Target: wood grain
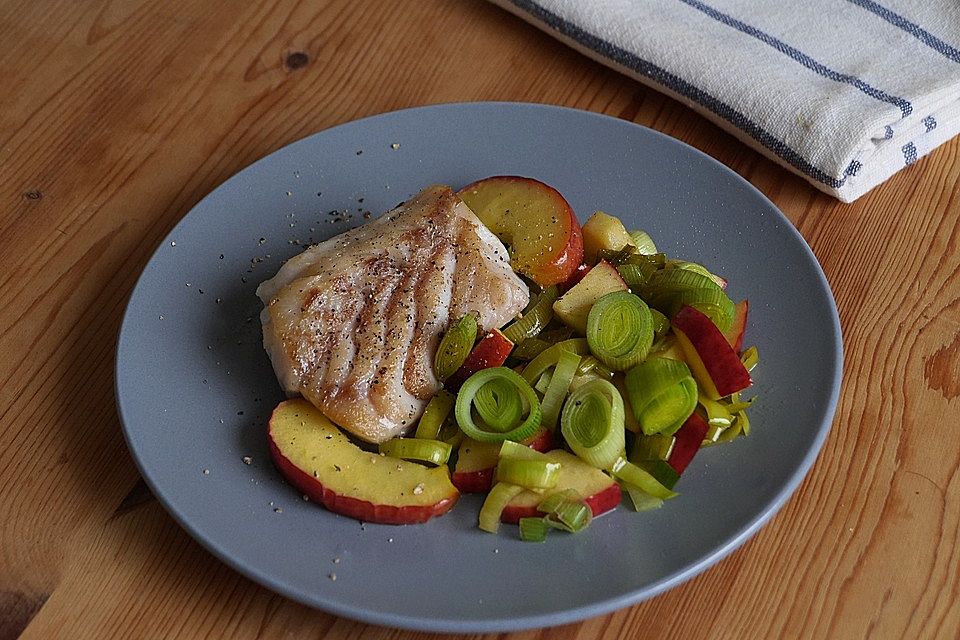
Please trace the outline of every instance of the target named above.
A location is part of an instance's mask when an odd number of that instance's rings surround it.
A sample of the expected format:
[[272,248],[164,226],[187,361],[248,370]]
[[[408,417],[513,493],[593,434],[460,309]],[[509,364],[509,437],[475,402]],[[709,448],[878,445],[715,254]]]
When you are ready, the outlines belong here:
[[243,578],[202,550],[152,500],[126,451],[114,407],[113,356],[121,312],[137,275],[161,238],[203,195],[246,164],[306,134],[366,115],[421,104],[475,100],[509,100],[553,103],[606,113],[656,128],[705,151],[748,178],[782,209],[810,242],[835,291],[845,338],[845,381],[835,426],[812,472],[780,514],[753,539],[707,573],[649,602],[578,624],[509,637],[577,639],[645,636],[663,638],[960,638],[960,539],[960,140],[954,140],[851,206],[838,203],[754,153],[680,104],[600,67],[492,6],[472,0],[264,2],[0,0],[0,265],[0,522],[0,638],[219,637],[426,638],[430,636],[356,624],[287,601]]

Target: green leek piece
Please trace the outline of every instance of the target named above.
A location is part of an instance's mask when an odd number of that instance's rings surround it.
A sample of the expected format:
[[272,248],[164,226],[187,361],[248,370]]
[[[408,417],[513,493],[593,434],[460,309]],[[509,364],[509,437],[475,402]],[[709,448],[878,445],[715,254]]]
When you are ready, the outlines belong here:
[[598,252],[598,258],[597,262],[605,261],[615,267],[616,267],[624,263],[635,251],[634,247],[628,244],[619,250],[607,249],[603,249]]
[[539,379],[541,375],[551,367],[555,366],[559,361],[561,353],[565,351],[572,352],[582,356],[589,354],[589,347],[586,339],[569,339],[555,344],[540,354],[524,367],[522,375],[527,382],[532,385]]
[[476,315],[471,313],[464,316],[450,326],[441,340],[434,359],[434,368],[437,378],[442,381],[447,379],[460,368],[473,348],[477,336],[478,328]]
[[561,468],[561,463],[548,460],[533,460],[507,457],[499,460],[495,474],[495,481],[513,484],[529,489],[538,490],[553,488],[557,484]]
[[519,519],[519,530],[521,540],[525,542],[544,542],[550,527],[542,517],[525,517]]
[[741,361],[749,373],[758,364],[759,360],[758,350],[756,346],[751,346],[741,355]]
[[701,447],[708,447],[717,444],[721,436],[725,432],[724,428],[714,425],[709,425],[707,430],[701,443]]
[[564,325],[544,330],[538,337],[539,338],[553,345],[573,338],[575,331],[571,328]]
[[568,489],[549,496],[538,504],[537,510],[546,514],[544,518],[545,523],[554,528],[558,528],[574,533],[580,531],[588,526],[592,520],[592,510],[574,490]]
[[609,379],[614,377],[615,373],[602,364],[595,356],[589,355],[582,358],[576,373],[578,375],[583,375],[591,373],[598,377]]
[[661,270],[664,266],[666,259],[665,254],[660,253],[651,255],[641,255],[635,254],[630,256],[623,264],[636,266],[639,270],[639,275],[645,285],[654,275],[657,271]]
[[704,266],[698,263],[679,260],[667,260],[667,268],[676,268],[683,269],[695,272],[705,276],[709,278],[722,288],[726,285],[724,279],[712,273]]
[[653,254],[643,254],[635,253],[628,258],[625,263],[630,264],[634,264],[648,266],[653,270],[659,270],[665,268],[667,261],[666,253],[658,252]]
[[653,307],[670,316],[685,304],[693,306],[707,315],[715,322],[721,331],[727,331],[731,326],[735,309],[733,303],[722,288],[711,278],[700,273],[685,269],[669,268],[654,272],[640,292],[643,298]]
[[723,429],[729,428],[733,421],[734,417],[725,405],[717,401],[713,400],[701,393],[698,398],[698,402],[703,408],[706,414],[708,424]]
[[571,382],[569,389],[571,393],[585,384],[595,380],[605,380],[609,379],[598,375],[593,371],[588,372],[588,373],[576,375]]
[[617,270],[620,276],[628,286],[632,292],[636,293],[640,291],[647,281],[644,271],[640,265],[628,264],[617,265]]
[[462,439],[463,433],[458,426],[453,409],[441,425],[439,434],[436,439],[452,444],[455,449]]
[[740,392],[736,392],[728,398],[720,401],[730,414],[736,414],[746,410],[753,404],[756,399],[756,396],[744,401],[740,401]]
[[561,504],[553,513],[549,514],[544,517],[545,522],[550,526],[563,529],[572,533],[576,533],[586,528],[592,520],[592,512],[589,506],[582,502],[570,502],[568,501]]
[[556,428],[559,415],[570,386],[581,360],[580,356],[574,353],[563,351],[554,369],[549,383],[544,394],[542,402],[542,414],[541,425],[552,431]]
[[503,441],[500,446],[499,459],[513,458],[527,460],[536,460],[547,461],[551,459],[544,454],[518,442],[512,441]]
[[[505,367],[481,369],[465,381],[457,395],[455,407],[456,420],[462,431],[469,437],[482,442],[501,442],[505,440],[520,441],[532,435],[539,427],[541,416],[540,403],[535,391],[519,374]],[[480,416],[494,431],[481,429],[474,421],[472,411],[478,393],[485,405],[483,409],[487,417]],[[499,422],[499,418],[516,417],[515,409],[518,404],[522,407],[526,404],[527,418],[521,422],[519,417],[514,423]],[[481,388],[494,381],[496,386],[488,392],[481,392]],[[492,416],[496,424],[491,425],[487,420]]]
[[636,295],[623,291],[619,291],[603,295],[591,308],[588,315],[586,335],[591,353],[613,371],[623,371],[634,366],[646,358],[653,341],[654,332],[650,310],[646,303]]
[[379,447],[379,451],[386,455],[411,461],[428,463],[436,466],[446,463],[449,459],[452,449],[451,445],[441,441],[416,438],[395,438],[382,443]]
[[502,512],[513,498],[524,490],[523,487],[501,482],[494,485],[484,501],[479,514],[479,528],[490,533],[498,533]]
[[735,311],[735,305],[723,289],[716,288],[700,288],[684,290],[676,294],[672,299],[669,311],[673,315],[685,305],[692,306],[709,317],[722,332],[728,331],[732,324]]
[[528,338],[517,344],[510,356],[522,361],[529,361],[533,359],[538,355],[551,346],[551,343],[541,338]]
[[513,380],[507,377],[498,376],[492,378],[477,389],[473,399],[473,405],[480,419],[488,426],[495,431],[500,432],[508,431],[521,421],[524,409],[521,395],[517,392]]
[[632,239],[632,244],[634,247],[636,252],[642,255],[657,254],[657,249],[653,240],[647,232],[640,230],[634,230],[629,232]]
[[502,332],[504,336],[516,344],[526,339],[536,336],[543,330],[553,317],[553,305],[559,294],[559,289],[555,284],[543,290],[532,307],[517,320],[506,327]]
[[719,288],[710,278],[695,272],[679,269],[661,269],[652,274],[644,290],[643,295],[651,305],[660,308],[668,308],[670,299],[677,294],[686,290],[702,288]]
[[675,497],[677,494],[664,486],[648,472],[636,465],[631,463],[623,457],[619,457],[611,466],[609,470],[615,479],[642,491],[656,498],[664,500]]
[[597,379],[580,386],[568,396],[561,415],[561,431],[570,449],[579,457],[587,463],[598,468],[605,469],[612,465],[623,452],[625,447],[624,416],[624,407],[622,398],[614,385],[607,380]]
[[534,386],[535,390],[541,394],[545,394],[553,377],[553,370],[548,370],[541,375],[539,379]]
[[665,460],[646,460],[635,462],[638,466],[647,472],[652,476],[662,485],[668,489],[673,489],[681,475]]
[[675,444],[675,437],[659,434],[653,435],[638,435],[634,443],[633,450],[629,460],[636,463],[643,460],[668,460]]
[[654,333],[656,340],[662,337],[670,330],[670,323],[668,318],[661,312],[655,309],[650,309]]
[[750,423],[746,412],[744,411],[737,412],[735,426],[738,426],[743,435],[749,435],[750,429]]
[[697,402],[697,386],[688,367],[684,362],[661,357],[652,357],[627,372],[625,382],[628,397],[635,416],[644,434],[651,435],[658,433],[670,436],[677,431],[695,409]]
[[622,484],[622,488],[626,491],[636,511],[640,512],[658,509],[663,506],[664,500],[659,498],[654,497],[641,490],[637,489],[630,485]]
[[538,511],[545,513],[553,513],[565,502],[573,502],[582,501],[581,497],[574,489],[567,489],[551,494],[541,501],[537,506]]
[[455,403],[455,396],[447,391],[441,390],[429,401],[419,422],[415,434],[415,438],[430,439],[439,439],[440,432]]

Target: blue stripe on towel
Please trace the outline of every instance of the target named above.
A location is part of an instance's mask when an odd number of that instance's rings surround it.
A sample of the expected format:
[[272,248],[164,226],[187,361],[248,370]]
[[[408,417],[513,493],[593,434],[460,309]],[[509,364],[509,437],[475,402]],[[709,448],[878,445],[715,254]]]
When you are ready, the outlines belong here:
[[845,171],[845,176],[855,176],[859,172],[863,165],[857,160],[852,160]]
[[889,23],[912,35],[929,47],[951,60],[960,63],[960,50],[953,47],[916,24],[872,0],[847,0],[850,2],[870,11]]
[[902,150],[904,156],[905,162],[907,166],[911,165],[917,161],[917,151],[915,146],[913,142],[903,145]]
[[721,12],[698,0],[679,0],[718,21],[726,25],[736,29],[761,41],[793,59],[809,69],[826,78],[853,86],[865,94],[878,100],[897,106],[901,111],[903,119],[912,114],[912,105],[905,99],[890,95],[883,91],[875,88],[857,77],[846,74],[840,73],[827,67],[799,50],[764,32],[729,15]]
[[847,178],[837,179],[812,164],[796,151],[749,119],[745,115],[683,79],[628,51],[614,45],[545,9],[531,0],[509,0],[513,4],[561,34],[578,42],[585,47],[618,64],[634,71],[698,104],[734,125],[804,174],[819,182],[835,189],[842,187]]
[[934,130],[937,126],[937,122],[934,117],[931,115],[923,119],[922,121],[926,128],[926,132],[928,133]]
[[885,130],[884,139],[889,139],[893,138],[894,132],[891,126],[887,125],[886,127],[885,125]]

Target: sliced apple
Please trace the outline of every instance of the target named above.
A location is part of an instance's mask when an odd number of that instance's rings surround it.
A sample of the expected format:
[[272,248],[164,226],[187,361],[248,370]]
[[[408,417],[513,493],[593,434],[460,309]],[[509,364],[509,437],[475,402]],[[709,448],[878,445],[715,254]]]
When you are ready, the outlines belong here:
[[275,464],[285,479],[299,491],[331,511],[364,521],[388,524],[420,523],[450,511],[460,494],[450,481],[448,468],[444,465],[431,468],[365,451],[354,444],[316,408],[303,399],[291,399],[278,405],[271,416],[268,433],[269,447]]
[[727,340],[736,353],[740,353],[742,349],[743,339],[746,327],[749,306],[747,300],[743,300],[735,305],[734,318],[730,329],[724,334]]
[[682,474],[699,450],[709,428],[708,423],[696,412],[691,415],[674,435],[675,441],[667,462],[678,474]]
[[590,267],[585,264],[581,264],[564,282],[560,284],[560,291],[565,292],[580,282],[590,269]]
[[459,191],[458,195],[493,233],[510,248],[513,268],[543,287],[564,282],[583,262],[583,241],[580,225],[571,207],[556,189],[534,179],[517,176],[494,176],[470,184]]
[[[464,493],[488,492],[492,486],[495,469],[499,459],[500,443],[482,443],[469,438],[465,438],[459,448],[456,464],[451,479],[455,487]],[[537,451],[544,452],[549,451],[554,445],[553,433],[548,429],[541,427],[538,431],[520,443]]]
[[537,505],[550,494],[570,489],[576,491],[590,508],[593,515],[597,516],[613,509],[621,502],[621,487],[609,476],[602,471],[587,464],[574,455],[562,450],[558,449],[544,454],[554,460],[561,463],[558,485],[544,495],[530,491],[523,491],[511,500],[502,513],[501,521],[507,523],[517,523],[520,518],[542,516],[537,510]]
[[596,211],[582,227],[584,259],[587,264],[594,264],[598,261],[600,251],[605,250],[619,251],[634,241],[619,219],[601,211]]
[[703,392],[710,398],[716,400],[749,387],[752,383],[750,375],[743,365],[736,351],[731,347],[726,338],[710,318],[695,308],[685,305],[677,312],[672,321],[672,327],[685,356],[685,360]]
[[456,390],[472,375],[478,371],[486,368],[502,366],[508,357],[515,344],[507,338],[497,329],[493,329],[484,336],[473,349],[459,369],[443,383],[445,388],[452,391]]
[[597,300],[606,294],[617,291],[629,291],[628,287],[619,274],[616,268],[605,261],[601,261],[595,267],[591,268],[579,282],[560,297],[553,305],[555,315],[565,324],[585,335],[587,319],[590,309]]

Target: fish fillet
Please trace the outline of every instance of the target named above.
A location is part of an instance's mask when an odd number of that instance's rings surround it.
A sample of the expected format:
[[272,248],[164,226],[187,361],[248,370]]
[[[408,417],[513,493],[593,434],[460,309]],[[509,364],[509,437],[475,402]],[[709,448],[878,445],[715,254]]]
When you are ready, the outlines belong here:
[[302,395],[334,422],[363,440],[378,443],[406,433],[418,420],[427,402],[442,387],[433,372],[433,358],[442,334],[452,322],[470,312],[477,312],[482,331],[499,327],[518,314],[528,302],[528,289],[512,270],[504,245],[490,232],[448,186],[433,186],[376,220],[314,246],[285,262],[275,277],[262,283],[256,292],[266,306],[261,315],[265,346],[279,381],[288,395]]

